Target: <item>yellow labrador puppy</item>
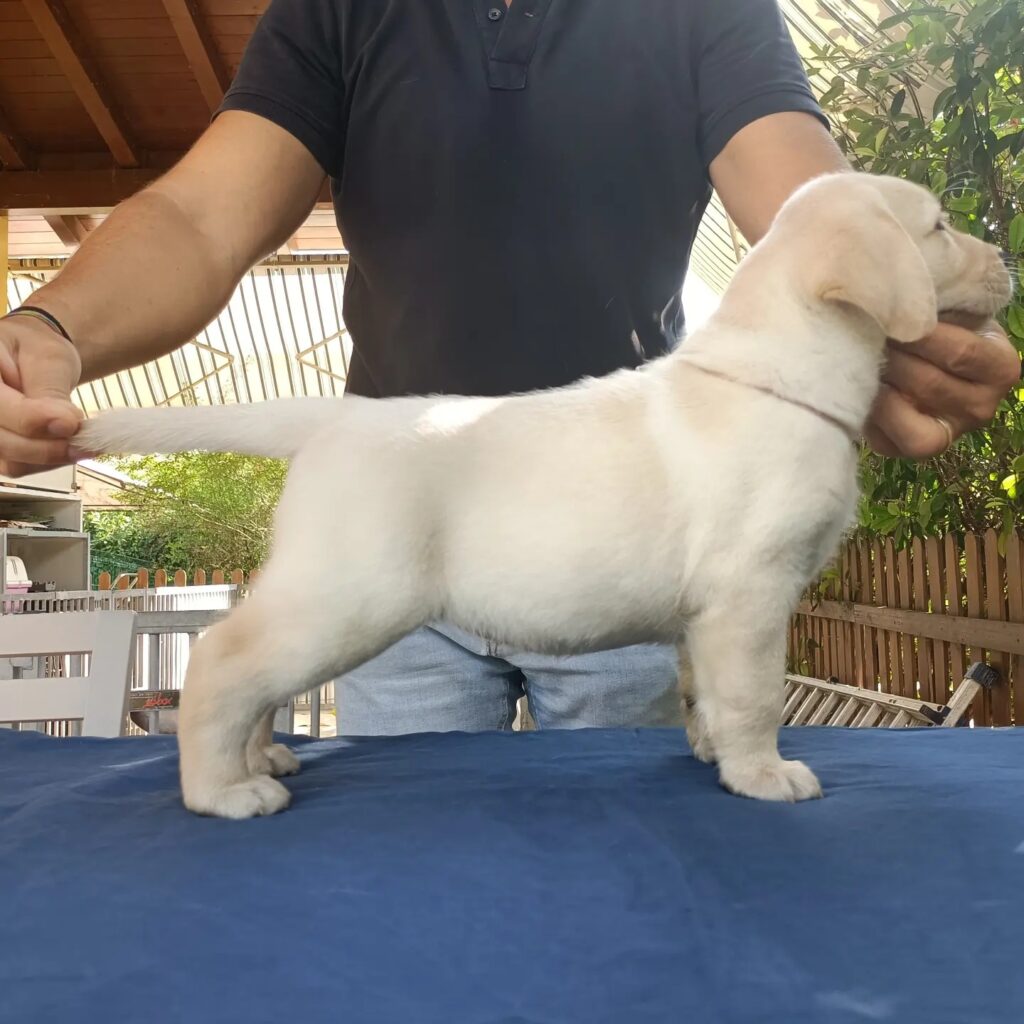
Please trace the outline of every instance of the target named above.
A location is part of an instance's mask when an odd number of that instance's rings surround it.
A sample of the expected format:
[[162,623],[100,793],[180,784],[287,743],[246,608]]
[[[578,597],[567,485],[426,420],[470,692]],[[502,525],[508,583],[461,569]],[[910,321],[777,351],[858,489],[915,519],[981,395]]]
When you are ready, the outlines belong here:
[[438,619],[521,648],[554,653],[594,650],[646,641],[678,643],[683,657],[691,745],[699,758],[716,762],[724,788],[752,798],[791,801],[820,796],[819,782],[807,765],[782,759],[777,748],[787,621],[803,589],[830,559],[853,514],[857,489],[855,444],[877,391],[886,337],[909,343],[931,332],[941,310],[991,316],[1008,301],[1011,285],[996,248],[950,229],[935,198],[923,188],[890,178],[845,174],[820,178],[796,192],[739,269],[717,313],[677,351],[642,368],[556,390],[503,398],[297,399],[259,405],[110,412],[85,423],[75,445],[83,452],[169,452],[206,448],[292,458],[291,473],[278,510],[274,549],[252,597],[196,646],[183,694],[179,728],[184,802],[192,811],[232,818],[274,813],[289,803],[289,791],[271,776],[297,771],[297,761],[286,748],[270,744],[270,714],[284,699],[345,673],[424,623]]

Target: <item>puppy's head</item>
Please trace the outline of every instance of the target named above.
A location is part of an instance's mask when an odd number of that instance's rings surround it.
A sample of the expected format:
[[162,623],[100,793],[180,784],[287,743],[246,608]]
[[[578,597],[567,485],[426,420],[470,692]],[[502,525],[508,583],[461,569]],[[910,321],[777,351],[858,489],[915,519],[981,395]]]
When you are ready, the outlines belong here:
[[903,342],[919,340],[933,330],[940,315],[953,312],[982,320],[992,316],[1008,303],[1012,293],[1010,279],[997,248],[951,228],[937,199],[925,188],[899,179],[858,173],[844,173],[820,177],[797,191],[781,209],[776,225],[795,243],[799,253],[798,275],[810,299],[861,311],[875,320],[889,338]]

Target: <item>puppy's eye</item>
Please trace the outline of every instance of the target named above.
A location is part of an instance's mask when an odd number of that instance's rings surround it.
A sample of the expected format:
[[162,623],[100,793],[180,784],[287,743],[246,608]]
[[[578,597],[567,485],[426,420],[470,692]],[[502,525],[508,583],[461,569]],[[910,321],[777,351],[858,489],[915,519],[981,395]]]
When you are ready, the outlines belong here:
[[948,224],[943,220],[939,219],[934,226],[934,230],[939,232],[948,230]]

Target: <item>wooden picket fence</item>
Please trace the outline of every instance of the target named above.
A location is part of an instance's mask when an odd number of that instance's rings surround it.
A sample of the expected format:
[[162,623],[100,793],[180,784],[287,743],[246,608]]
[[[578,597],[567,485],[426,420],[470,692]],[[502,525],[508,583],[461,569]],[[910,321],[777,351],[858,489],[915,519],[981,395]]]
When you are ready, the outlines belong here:
[[898,551],[891,540],[856,541],[845,545],[837,565],[837,574],[809,593],[790,622],[789,657],[791,671],[941,704],[945,703],[972,661],[983,661],[1000,671],[1002,685],[976,699],[971,715],[976,725],[1024,725],[1024,534],[1012,534],[1002,551],[996,531],[915,542]]
[[171,571],[162,569],[152,570],[140,568],[134,573],[123,573],[113,578],[109,572],[99,573],[96,589],[101,591],[118,590],[142,590],[152,587],[157,588],[171,586],[178,587],[216,585],[229,585],[244,586],[253,582],[257,576],[255,570],[246,575],[241,569],[208,571],[201,569],[195,570],[190,578],[187,572],[182,569]]

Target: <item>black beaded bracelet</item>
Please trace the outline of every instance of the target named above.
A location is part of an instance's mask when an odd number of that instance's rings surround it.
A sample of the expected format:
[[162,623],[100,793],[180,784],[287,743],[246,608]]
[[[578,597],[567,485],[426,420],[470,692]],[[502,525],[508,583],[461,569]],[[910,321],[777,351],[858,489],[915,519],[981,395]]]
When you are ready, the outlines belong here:
[[40,320],[48,325],[70,343],[73,344],[71,337],[58,319],[50,313],[38,307],[29,305],[23,305],[13,310],[1,319],[5,319],[20,315],[29,316]]

